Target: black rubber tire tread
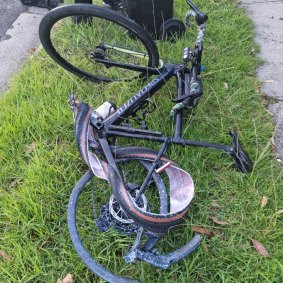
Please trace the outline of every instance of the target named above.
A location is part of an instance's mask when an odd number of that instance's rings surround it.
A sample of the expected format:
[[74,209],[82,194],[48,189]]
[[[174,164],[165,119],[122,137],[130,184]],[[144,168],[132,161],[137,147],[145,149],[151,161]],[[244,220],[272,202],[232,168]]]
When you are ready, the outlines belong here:
[[[167,39],[174,42],[174,37],[177,38],[181,38],[185,32],[186,30],[185,24],[180,20],[175,18],[171,18],[171,19],[166,20],[161,26],[159,30],[159,37],[161,40],[165,40]],[[178,29],[177,32],[173,32],[173,34],[168,34],[168,30],[173,27]]]
[[[182,222],[184,217],[188,210],[188,207],[176,213],[156,214],[151,213],[143,211],[132,201],[133,207],[129,207],[122,193],[122,182],[117,173],[110,165],[107,174],[109,178],[109,183],[117,200],[121,206],[128,216],[141,226],[150,231],[156,233],[166,233],[170,229]],[[140,147],[112,147],[111,150],[113,155],[115,159],[133,160],[137,160],[154,161],[159,152],[151,149]],[[173,166],[179,167],[170,159],[165,155],[162,155],[161,159],[159,159],[165,163],[170,161]]]
[[138,283],[141,281],[134,280],[124,277],[115,275],[106,269],[101,265],[93,259],[86,249],[80,237],[77,226],[76,217],[76,213],[78,200],[81,193],[82,193],[85,186],[93,177],[93,174],[90,170],[85,173],[77,183],[74,188],[71,194],[68,206],[68,227],[70,236],[74,246],[78,254],[82,260],[87,266],[90,270],[102,278],[106,281],[112,283]]
[[112,10],[97,6],[88,4],[71,4],[58,7],[54,9],[44,16],[39,27],[39,36],[42,44],[47,53],[61,66],[67,70],[81,78],[82,78],[97,82],[112,82],[114,79],[93,75],[81,70],[67,62],[55,49],[50,38],[50,33],[53,26],[57,21],[68,16],[85,15],[89,15],[114,22],[127,29],[135,36],[140,39],[148,52],[149,60],[149,67],[157,67],[159,62],[159,56],[157,48],[153,40],[147,32],[139,25],[130,19]]
[[[138,147],[132,146],[134,147],[129,147],[125,146],[127,147],[111,147],[111,151],[115,159],[124,158],[132,158],[139,159],[148,160],[152,161],[157,155],[159,153],[155,150],[143,147]],[[173,164],[176,165],[176,163],[169,158],[169,157],[164,154],[162,156],[162,160],[166,161],[166,162],[170,161],[172,165]],[[144,155],[142,154],[152,155],[148,159],[139,157],[136,155]]]
[[[147,212],[141,210],[132,200],[131,202],[134,207],[129,207],[122,192],[122,181],[119,177],[116,171],[111,167],[109,167],[109,179],[110,185],[116,198],[120,205],[129,217],[133,219],[137,223],[146,229],[152,232],[157,233],[166,233],[170,229],[179,224],[183,221],[183,216],[188,212],[188,207],[176,213],[158,214],[154,214]],[[115,158],[124,158],[129,160],[132,159],[136,160],[141,159],[154,161],[159,152],[147,148],[137,147],[123,147],[121,148],[117,148],[112,152]],[[169,161],[173,164],[178,167],[174,162],[175,161],[170,160],[167,156],[163,155],[161,159],[164,163]]]

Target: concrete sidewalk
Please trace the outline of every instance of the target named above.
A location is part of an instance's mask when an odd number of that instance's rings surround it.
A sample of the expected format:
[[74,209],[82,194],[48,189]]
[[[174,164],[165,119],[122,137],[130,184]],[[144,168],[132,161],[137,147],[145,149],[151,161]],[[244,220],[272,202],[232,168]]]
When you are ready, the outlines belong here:
[[262,82],[262,93],[269,103],[268,110],[273,113],[276,126],[276,132],[274,138],[276,149],[277,160],[282,163],[283,159],[283,0],[279,1],[273,0],[243,0],[242,4],[246,9],[253,21],[255,26],[255,30],[257,34],[256,39],[257,43],[259,44],[261,49],[260,56],[264,60],[265,64],[258,69],[258,77]]
[[9,78],[20,69],[20,67],[25,60],[32,54],[39,45],[38,28],[43,15],[47,13],[47,9],[26,6],[22,5],[20,1],[9,1],[9,6],[6,1],[1,3],[0,37],[0,58],[1,62],[0,67],[0,93],[7,89],[9,85]]

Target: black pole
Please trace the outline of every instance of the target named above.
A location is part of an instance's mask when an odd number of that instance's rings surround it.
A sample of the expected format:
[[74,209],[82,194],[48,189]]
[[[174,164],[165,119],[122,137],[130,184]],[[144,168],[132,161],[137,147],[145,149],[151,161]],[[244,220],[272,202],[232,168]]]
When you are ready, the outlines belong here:
[[75,0],[75,3],[81,3],[88,4],[92,4],[92,0]]
[[[176,116],[176,124],[174,138],[179,139],[181,138],[182,132],[182,120],[183,114],[182,110],[178,110]],[[183,78],[182,78],[180,73],[178,72],[176,77],[177,83],[177,87],[178,91],[177,96],[178,98],[182,96],[184,91],[183,90],[184,86],[183,82]],[[186,85],[185,86],[186,88]]]

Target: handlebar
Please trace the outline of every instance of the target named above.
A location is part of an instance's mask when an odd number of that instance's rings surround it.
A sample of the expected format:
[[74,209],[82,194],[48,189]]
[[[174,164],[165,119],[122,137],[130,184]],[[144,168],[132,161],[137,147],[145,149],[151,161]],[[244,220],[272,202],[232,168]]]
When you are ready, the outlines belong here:
[[198,25],[201,25],[207,22],[208,18],[208,15],[200,11],[198,7],[190,0],[186,0],[187,3],[196,14],[196,17],[195,18]]
[[198,14],[201,13],[201,12],[197,6],[190,0],[186,0],[187,4],[190,5],[190,6],[195,12],[196,13]]

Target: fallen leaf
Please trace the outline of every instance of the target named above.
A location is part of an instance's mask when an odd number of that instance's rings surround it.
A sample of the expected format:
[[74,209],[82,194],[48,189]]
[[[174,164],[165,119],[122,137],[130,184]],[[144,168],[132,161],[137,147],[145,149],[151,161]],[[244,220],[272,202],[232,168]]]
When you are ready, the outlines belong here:
[[283,209],[282,209],[278,211],[275,213],[278,215],[283,214]]
[[7,255],[4,251],[0,250],[0,256],[3,258],[4,262],[7,262],[11,259],[9,255]]
[[215,200],[212,200],[211,205],[210,203],[211,207],[218,208],[222,208],[222,206],[218,204]]
[[268,199],[266,196],[263,196],[261,202],[261,208],[263,208],[267,205]]
[[275,81],[273,80],[264,80],[261,82],[266,83],[273,83]]
[[170,277],[170,282],[176,282],[177,279],[176,274],[172,274]]
[[270,257],[269,253],[268,252],[262,244],[256,240],[252,239],[252,243],[254,248],[262,255],[266,257]]
[[211,232],[208,230],[202,227],[198,226],[193,226],[192,229],[193,231],[207,236],[210,237],[213,235],[212,232]]
[[212,220],[217,224],[222,225],[228,225],[229,223],[224,221],[218,220],[216,217],[210,216],[207,217]]
[[74,282],[73,279],[71,272],[70,274],[69,272],[63,280],[59,279],[58,278],[57,283],[73,283]]
[[211,206],[213,207],[217,207],[217,208],[221,206],[214,200],[211,202]]
[[26,153],[27,154],[31,154],[36,148],[37,144],[35,142],[31,143],[31,144],[27,146]]
[[219,229],[215,229],[214,231],[216,235],[221,236],[222,234],[220,230]]
[[209,252],[208,247],[204,242],[203,247],[205,252],[208,253]]
[[224,206],[219,204],[214,200],[210,203],[210,209],[213,210],[220,210],[224,208]]
[[225,82],[224,84],[224,88],[227,89],[228,89],[229,86],[228,83]]
[[36,50],[36,48],[31,48],[27,51],[31,54],[34,54]]

